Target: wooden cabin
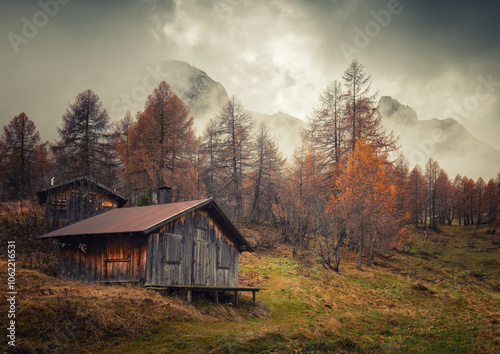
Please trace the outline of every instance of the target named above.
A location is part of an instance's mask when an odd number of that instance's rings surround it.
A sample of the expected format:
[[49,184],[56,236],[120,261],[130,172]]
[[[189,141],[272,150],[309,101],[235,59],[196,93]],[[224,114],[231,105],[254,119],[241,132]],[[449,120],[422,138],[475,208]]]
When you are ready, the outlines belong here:
[[39,204],[46,207],[46,218],[52,221],[57,225],[59,221],[67,223],[71,223],[91,217],[116,208],[121,208],[127,203],[127,199],[109,188],[92,180],[87,177],[80,177],[64,183],[52,186],[37,192],[39,201]]
[[41,239],[56,239],[59,244],[60,255],[58,269],[59,276],[66,279],[82,281],[87,283],[112,282],[136,282],[143,286],[173,286],[199,288],[218,288],[235,290],[238,286],[238,262],[240,252],[253,251],[249,244],[233,224],[224,214],[213,199],[200,200],[117,209],[104,213],[40,236]]

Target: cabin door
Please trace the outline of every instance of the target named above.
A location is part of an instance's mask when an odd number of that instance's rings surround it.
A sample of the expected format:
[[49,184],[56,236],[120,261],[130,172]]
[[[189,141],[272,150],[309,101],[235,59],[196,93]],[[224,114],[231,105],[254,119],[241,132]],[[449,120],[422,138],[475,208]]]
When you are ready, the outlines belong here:
[[204,286],[208,285],[209,265],[209,249],[210,243],[204,240],[194,239],[193,255],[192,280],[192,285],[197,285]]
[[131,236],[109,236],[106,241],[105,278],[106,281],[121,281],[130,280],[131,252]]

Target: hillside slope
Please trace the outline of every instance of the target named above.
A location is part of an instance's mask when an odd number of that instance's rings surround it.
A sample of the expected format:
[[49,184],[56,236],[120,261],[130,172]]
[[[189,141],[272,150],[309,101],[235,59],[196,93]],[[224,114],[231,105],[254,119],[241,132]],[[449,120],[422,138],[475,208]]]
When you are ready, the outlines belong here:
[[[450,226],[437,233],[431,233],[425,245],[421,230],[410,230],[413,237],[412,247],[385,258],[378,257],[373,267],[356,270],[356,255],[347,252],[339,274],[324,270],[313,252],[301,252],[295,259],[286,245],[256,253],[242,255],[240,265],[240,285],[263,287],[257,295],[258,306],[254,308],[249,297],[242,297],[241,308],[234,309],[231,296],[227,296],[219,307],[199,297],[193,305],[188,305],[182,297],[168,296],[142,289],[113,286],[93,286],[56,279],[34,271],[18,270],[18,288],[21,295],[18,307],[18,350],[114,352],[132,353],[139,352],[231,353],[244,352],[326,352],[357,353],[366,352],[467,353],[472,352],[495,353],[500,347],[500,236],[488,235],[484,229]],[[241,229],[249,239],[274,232],[264,228]],[[2,262],[0,275],[6,280],[6,265]],[[4,301],[0,306],[3,314],[7,306]]]

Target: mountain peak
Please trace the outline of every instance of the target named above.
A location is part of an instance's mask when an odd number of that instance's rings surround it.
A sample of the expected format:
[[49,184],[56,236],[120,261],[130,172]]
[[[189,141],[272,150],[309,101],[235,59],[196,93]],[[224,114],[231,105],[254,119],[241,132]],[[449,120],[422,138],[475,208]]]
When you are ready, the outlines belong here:
[[416,112],[410,107],[402,104],[395,99],[389,96],[382,96],[378,103],[379,111],[384,119],[389,120],[396,120],[397,123],[408,125],[413,125],[418,122],[418,118]]
[[186,62],[175,60],[166,60],[160,63],[160,71],[172,89],[183,101],[190,110],[190,114],[195,117],[195,121],[199,127],[203,127],[211,116],[216,114],[220,108],[229,98],[225,88],[218,82],[214,80],[203,71],[193,66]]
[[411,166],[417,164],[424,165],[429,157],[439,162],[447,172],[452,175],[459,172],[476,178],[480,176],[494,176],[496,167],[500,162],[500,153],[490,146],[474,137],[461,123],[452,118],[441,119],[435,118],[427,120],[418,120],[416,113],[413,109],[388,96],[383,96],[379,101],[379,110],[382,116],[382,122],[386,129],[393,130],[395,134],[399,136],[403,152]]

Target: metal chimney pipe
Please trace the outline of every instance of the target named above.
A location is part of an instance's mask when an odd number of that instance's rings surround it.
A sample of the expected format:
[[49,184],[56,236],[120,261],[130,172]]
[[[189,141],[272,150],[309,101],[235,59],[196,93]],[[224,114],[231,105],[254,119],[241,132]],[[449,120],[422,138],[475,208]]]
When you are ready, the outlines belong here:
[[165,204],[172,203],[172,188],[164,186],[158,188],[158,192],[159,196],[158,200],[158,204]]

